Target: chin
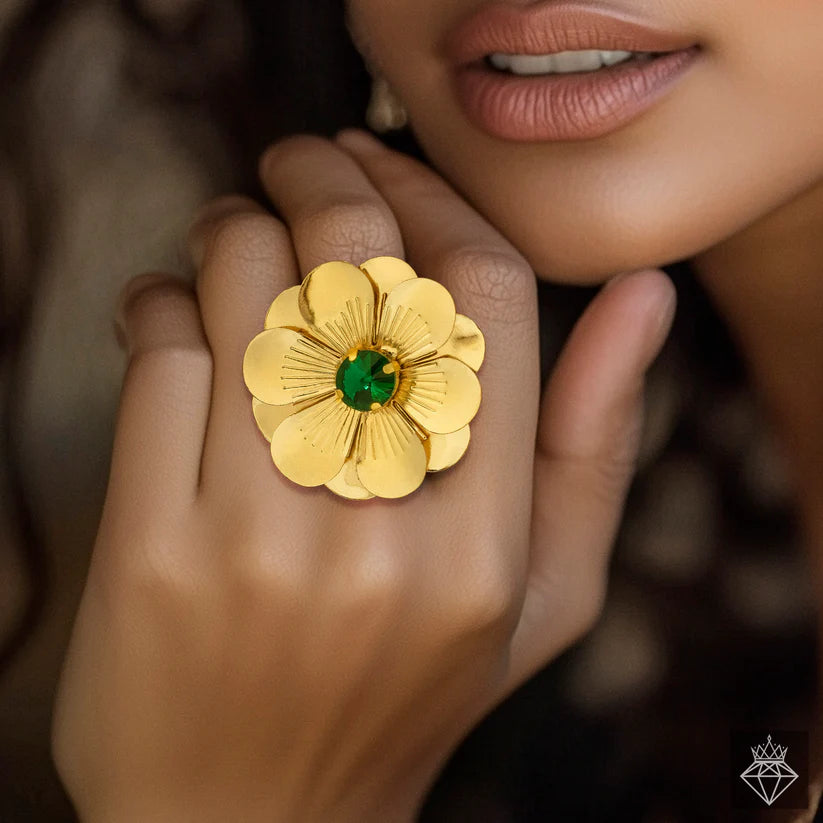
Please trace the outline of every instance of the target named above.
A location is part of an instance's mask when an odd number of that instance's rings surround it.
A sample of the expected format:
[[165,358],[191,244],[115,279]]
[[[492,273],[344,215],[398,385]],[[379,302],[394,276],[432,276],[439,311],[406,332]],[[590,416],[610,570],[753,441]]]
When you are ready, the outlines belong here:
[[510,215],[496,215],[477,206],[527,260],[539,279],[568,285],[595,285],[600,284],[620,273],[667,266],[691,258],[723,239],[722,235],[697,226],[685,216],[667,227],[661,226],[659,220],[633,221],[629,225],[622,221],[591,218],[583,222],[551,220],[512,220]]
[[[487,154],[480,163],[456,154],[437,140],[427,153],[436,170],[525,257],[539,278],[565,284],[597,285],[620,273],[668,265],[688,259],[723,241],[757,215],[759,198],[705,196],[713,189],[702,181],[709,176],[703,169],[665,162],[652,167],[646,156],[631,162],[607,156],[569,158],[561,162],[539,156],[537,151],[522,158],[498,150]],[[746,208],[735,208],[735,200],[746,204]]]

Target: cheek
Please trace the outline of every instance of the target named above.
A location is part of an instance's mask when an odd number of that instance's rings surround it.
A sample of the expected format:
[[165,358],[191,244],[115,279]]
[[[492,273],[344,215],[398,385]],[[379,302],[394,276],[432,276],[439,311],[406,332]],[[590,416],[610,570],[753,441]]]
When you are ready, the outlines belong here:
[[794,80],[788,95],[784,83],[771,77],[768,84],[750,73],[724,72],[709,59],[652,116],[609,138],[584,144],[510,145],[478,134],[456,117],[450,131],[442,128],[447,112],[438,117],[421,110],[417,132],[432,161],[528,258],[541,277],[562,281],[595,282],[620,271],[662,265],[687,258],[714,246],[784,204],[823,178],[823,102],[814,93],[823,86],[823,71],[816,65]]
[[[815,0],[787,4],[773,0],[749,0],[745,3],[705,5],[701,35],[706,46],[704,58],[659,105],[624,130],[593,142],[557,144],[514,144],[488,137],[467,122],[453,94],[447,67],[419,43],[433,42],[434,33],[419,31],[407,42],[403,30],[388,24],[383,34],[399,48],[381,49],[383,68],[409,109],[414,130],[433,164],[527,256],[541,276],[562,281],[595,282],[620,271],[672,262],[705,251],[775,209],[823,178],[823,4]],[[693,2],[695,19],[702,12]]]

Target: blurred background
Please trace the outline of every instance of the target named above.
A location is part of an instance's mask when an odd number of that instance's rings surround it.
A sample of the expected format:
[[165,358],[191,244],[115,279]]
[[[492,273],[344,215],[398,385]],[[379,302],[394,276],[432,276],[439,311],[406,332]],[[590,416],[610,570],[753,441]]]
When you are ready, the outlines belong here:
[[[187,224],[202,201],[236,189],[257,196],[256,158],[267,142],[297,130],[330,134],[347,125],[363,125],[371,81],[347,37],[340,0],[0,0],[0,618],[0,822],[74,820],[49,761],[48,734],[54,688],[82,587],[103,500],[123,359],[113,334],[113,304],[124,281],[145,270],[163,270],[191,276],[182,250]],[[464,741],[429,797],[422,821],[688,821],[727,819],[729,730],[747,726],[807,729],[816,669],[813,606],[781,459],[725,331],[682,264],[671,269],[682,299],[674,333],[649,380],[647,426],[641,466],[615,552],[610,593],[601,621],[587,638],[508,699]],[[541,289],[544,375],[592,292],[544,285]],[[393,146],[420,155],[411,133],[401,131],[386,138]]]

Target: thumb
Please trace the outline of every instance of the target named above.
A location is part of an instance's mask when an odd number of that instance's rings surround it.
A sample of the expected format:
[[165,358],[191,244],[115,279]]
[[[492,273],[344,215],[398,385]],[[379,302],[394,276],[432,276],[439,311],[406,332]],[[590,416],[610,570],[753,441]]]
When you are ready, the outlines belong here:
[[605,286],[582,315],[568,341],[542,397],[536,447],[531,550],[524,606],[513,637],[509,689],[515,688],[591,627],[599,615],[605,591],[609,555],[637,459],[643,420],[643,391],[645,374],[667,337],[675,311],[676,292],[669,278],[662,271],[648,270],[621,276]]

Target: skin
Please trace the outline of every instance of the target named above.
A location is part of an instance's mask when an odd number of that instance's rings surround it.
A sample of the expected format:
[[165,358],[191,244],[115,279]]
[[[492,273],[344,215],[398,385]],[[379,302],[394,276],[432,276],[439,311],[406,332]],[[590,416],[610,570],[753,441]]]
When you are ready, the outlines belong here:
[[[124,297],[121,320],[128,358],[106,505],[57,698],[52,745],[58,770],[83,820],[412,820],[425,792],[458,742],[488,710],[590,627],[600,610],[610,547],[637,452],[643,374],[662,344],[674,311],[674,292],[668,279],[653,270],[624,278],[596,299],[578,326],[540,403],[535,275],[517,251],[433,172],[362,135],[349,135],[344,148],[319,138],[295,137],[276,146],[262,160],[262,179],[283,223],[243,197],[220,201],[205,211],[192,231],[192,255],[199,270],[196,294],[169,277],[153,275],[135,281]],[[276,472],[255,424],[238,364],[274,296],[323,260],[366,260],[382,254],[407,255],[429,276],[442,281],[487,335],[483,407],[473,423],[473,445],[461,464],[405,499],[353,505],[321,490],[298,488]]]
[[362,0],[350,0],[348,6],[353,36],[375,72],[384,76],[409,112],[410,121],[431,162],[525,255],[539,276],[558,281],[599,282],[618,272],[663,264],[693,256],[731,236],[820,181],[823,170],[823,103],[818,95],[823,76],[818,44],[823,33],[823,8],[814,0],[780,4],[770,0],[720,4],[707,0],[608,0],[600,5],[659,28],[685,34],[703,47],[702,59],[666,98],[631,125],[603,139],[559,144],[523,144],[489,137],[467,120],[452,89],[449,64],[441,44],[455,24],[485,4],[484,0],[389,0]]
[[[139,277],[123,295],[120,322],[128,359],[106,506],[56,703],[52,745],[58,770],[83,820],[412,820],[430,784],[464,734],[499,701],[588,629],[602,604],[610,548],[633,469],[641,423],[643,375],[664,341],[675,305],[671,283],[655,266],[689,255],[740,339],[790,450],[814,559],[823,553],[823,491],[809,454],[823,454],[818,409],[823,408],[823,379],[816,376],[823,331],[813,298],[821,293],[818,182],[823,174],[823,103],[814,104],[823,73],[818,54],[823,11],[813,0],[789,4],[627,3],[655,21],[691,31],[705,47],[705,58],[664,102],[617,135],[584,144],[523,146],[490,139],[466,123],[450,95],[437,45],[450,26],[480,0],[391,0],[353,0],[349,11],[360,48],[397,91],[436,170],[389,151],[363,133],[346,132],[335,141],[299,136],[273,146],[261,161],[261,178],[279,219],[246,198],[226,198],[204,209],[190,233],[197,291],[164,274]],[[352,504],[292,485],[275,471],[253,420],[238,363],[273,297],[319,263],[336,258],[356,263],[383,253],[406,257],[422,275],[442,281],[487,336],[487,359],[480,373],[484,396],[465,460],[405,500]],[[577,283],[610,280],[578,323],[544,392],[539,387],[535,275]]]
[[473,126],[463,113],[449,83],[449,65],[441,49],[445,37],[457,22],[483,5],[483,0],[392,0],[390,15],[383,0],[348,0],[351,33],[375,74],[385,77],[409,113],[412,126],[433,165],[523,253],[539,277],[561,282],[598,283],[619,272],[659,266],[689,258],[736,334],[791,454],[808,529],[819,535],[823,494],[817,469],[823,450],[817,422],[823,403],[823,378],[814,366],[823,350],[821,260],[823,256],[823,100],[818,92],[823,77],[818,45],[823,34],[823,7],[814,0],[779,5],[771,0],[719,4],[702,0],[606,0],[605,7],[691,38],[702,47],[702,59],[665,99],[627,127],[599,140],[559,144],[521,144],[494,139]]

